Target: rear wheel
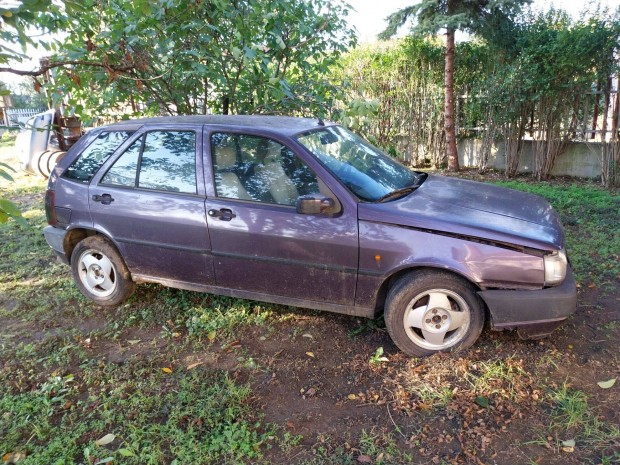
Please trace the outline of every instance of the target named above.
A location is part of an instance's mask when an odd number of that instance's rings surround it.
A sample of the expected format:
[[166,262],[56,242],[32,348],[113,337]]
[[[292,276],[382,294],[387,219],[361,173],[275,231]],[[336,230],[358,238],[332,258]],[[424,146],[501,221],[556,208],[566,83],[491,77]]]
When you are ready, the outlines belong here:
[[408,274],[397,281],[389,292],[385,307],[385,319],[388,332],[397,346],[404,352],[413,356],[427,356],[440,351],[455,351],[468,348],[478,339],[484,324],[484,314],[483,305],[471,284],[458,276],[443,272],[426,270]]
[[74,280],[83,294],[98,304],[104,306],[116,306],[122,303],[133,293],[134,285],[129,272],[124,262],[115,248],[110,242],[101,236],[92,236],[84,239],[78,243],[71,255],[71,264]]

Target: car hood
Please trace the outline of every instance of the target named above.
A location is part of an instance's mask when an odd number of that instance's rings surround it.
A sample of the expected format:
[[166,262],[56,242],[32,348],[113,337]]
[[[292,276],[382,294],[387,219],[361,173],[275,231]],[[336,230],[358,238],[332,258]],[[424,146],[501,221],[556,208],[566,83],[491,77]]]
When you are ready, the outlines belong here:
[[514,190],[477,182],[435,175],[430,175],[417,190],[401,199],[382,203],[360,203],[358,210],[359,219],[427,230],[495,241],[544,250],[564,248],[564,233],[559,217],[547,201],[538,196]]

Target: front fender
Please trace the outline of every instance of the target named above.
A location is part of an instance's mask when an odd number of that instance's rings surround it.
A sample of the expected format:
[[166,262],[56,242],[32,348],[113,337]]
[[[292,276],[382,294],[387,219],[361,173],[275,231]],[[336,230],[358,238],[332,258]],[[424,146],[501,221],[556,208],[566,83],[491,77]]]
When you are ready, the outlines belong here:
[[533,289],[542,288],[544,281],[544,267],[542,258],[515,250],[459,238],[380,223],[360,222],[360,244],[359,273],[356,297],[356,305],[376,303],[379,289],[393,275],[407,269],[423,267],[437,268],[458,274],[482,289],[489,288]]

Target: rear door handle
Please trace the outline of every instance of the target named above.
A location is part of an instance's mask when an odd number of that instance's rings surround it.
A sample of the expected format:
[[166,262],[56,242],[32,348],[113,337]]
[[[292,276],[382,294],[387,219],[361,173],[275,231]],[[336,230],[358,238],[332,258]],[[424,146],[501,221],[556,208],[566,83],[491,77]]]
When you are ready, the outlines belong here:
[[103,194],[101,195],[94,195],[92,196],[92,200],[96,202],[99,202],[104,205],[108,205],[112,203],[114,200],[110,194]]
[[237,216],[230,209],[222,208],[223,209],[215,210],[217,209],[212,209],[208,210],[208,215],[213,218],[218,218],[223,221],[229,221]]

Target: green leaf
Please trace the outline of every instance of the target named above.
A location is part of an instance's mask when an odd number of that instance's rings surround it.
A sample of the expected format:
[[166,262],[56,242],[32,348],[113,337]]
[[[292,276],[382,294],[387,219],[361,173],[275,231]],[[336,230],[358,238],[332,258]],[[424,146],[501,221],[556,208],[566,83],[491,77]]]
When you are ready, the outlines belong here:
[[115,459],[112,457],[109,457],[105,458],[96,462],[95,461],[95,465],[101,465],[109,463],[113,461]]
[[29,224],[26,219],[21,216],[12,216],[13,220],[22,226],[27,227],[29,226]]
[[14,181],[14,180],[11,175],[10,175],[5,171],[1,169],[0,170],[0,176],[9,181]]
[[601,381],[597,382],[598,386],[603,389],[608,389],[614,386],[615,382],[616,382],[617,378],[615,378],[605,381]]
[[9,165],[5,163],[1,162],[0,163],[0,167],[6,168],[7,169],[13,172],[15,172],[15,169],[14,169]]
[[475,403],[478,405],[484,408],[488,408],[490,404],[489,401],[489,399],[487,397],[479,396],[477,398],[476,396]]
[[118,451],[122,456],[127,457],[132,457],[136,455],[131,451],[131,450],[123,448],[119,449],[118,450]]
[[0,224],[6,223],[8,221],[9,217],[7,214],[0,210]]
[[12,202],[8,200],[4,199],[0,199],[0,210],[4,211],[5,212],[11,216],[21,216],[21,212],[17,206]]

